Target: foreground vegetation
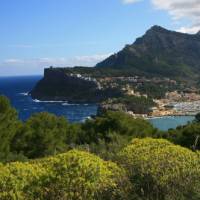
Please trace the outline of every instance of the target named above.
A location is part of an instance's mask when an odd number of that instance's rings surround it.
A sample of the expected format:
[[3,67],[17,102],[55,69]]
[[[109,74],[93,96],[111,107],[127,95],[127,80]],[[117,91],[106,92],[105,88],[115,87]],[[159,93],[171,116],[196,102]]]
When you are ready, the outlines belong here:
[[200,155],[199,151],[200,147],[199,137],[200,135],[200,116],[198,115],[193,123],[187,125],[167,132],[162,132],[152,127],[150,123],[142,119],[134,119],[130,116],[119,112],[107,112],[98,117],[88,120],[81,124],[71,124],[65,118],[56,116],[48,113],[42,113],[36,114],[29,118],[26,122],[22,122],[18,119],[17,112],[11,107],[7,98],[0,96],[0,162],[0,199],[3,200],[71,200],[139,200],[196,200],[200,199]]
[[13,163],[0,166],[0,199],[46,199],[82,199],[86,200],[95,199],[118,199],[125,197],[127,188],[126,188],[129,184],[124,170],[112,162],[106,162],[94,155],[84,152],[73,150],[64,154],[39,160],[32,161],[27,163]]

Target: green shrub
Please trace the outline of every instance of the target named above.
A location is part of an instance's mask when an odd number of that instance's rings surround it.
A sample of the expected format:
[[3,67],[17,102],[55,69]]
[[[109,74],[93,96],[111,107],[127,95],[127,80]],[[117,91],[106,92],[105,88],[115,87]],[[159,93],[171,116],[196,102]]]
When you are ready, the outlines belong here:
[[194,122],[187,125],[178,127],[177,129],[173,129],[168,131],[168,136],[166,137],[174,143],[193,150],[193,151],[198,150],[200,150],[200,123]]
[[172,200],[192,199],[192,196],[198,195],[200,191],[199,189],[200,183],[199,184],[200,174],[200,165],[199,158],[197,154],[185,148],[178,146],[174,145],[167,141],[162,139],[155,139],[147,138],[145,139],[134,139],[131,144],[122,150],[119,155],[119,163],[126,169],[132,183],[139,197],[143,199],[160,200]]
[[119,167],[115,164],[111,162],[105,162],[98,157],[89,153],[75,150],[63,154],[48,158],[34,161],[27,163],[13,163],[0,166],[0,199],[3,200],[37,200],[78,200],[109,199],[107,200],[116,199],[126,199],[128,183],[124,170]]
[[43,112],[45,113],[39,113],[35,114],[29,118],[26,122],[17,132],[15,136],[12,141],[12,151],[19,153],[23,153],[26,157],[31,158],[37,158],[55,154],[63,152],[67,149],[67,145],[68,141],[67,141],[69,129],[69,124],[67,120],[63,117],[58,117],[52,114]]
[[109,135],[110,133],[114,133],[125,136],[138,137],[149,137],[155,134],[156,134],[157,130],[146,120],[142,119],[135,119],[131,116],[128,114],[121,112],[117,112],[107,111],[102,115],[95,118],[96,119],[88,120],[82,124],[83,136],[81,137],[85,143],[89,143],[94,142],[98,143],[98,139],[103,139],[107,142],[111,141]]
[[3,166],[0,167],[0,199],[3,200],[17,200],[36,199],[34,197],[39,190],[40,192],[40,185],[42,180],[41,178],[45,175],[47,171],[42,167],[39,165],[33,165],[29,163],[21,163],[17,162],[15,163],[7,164]]
[[4,96],[0,96],[0,161],[6,161],[10,160],[8,159],[11,155],[10,149],[11,141],[15,134],[19,125],[18,117],[17,113],[15,109],[11,107],[9,100],[5,97]]

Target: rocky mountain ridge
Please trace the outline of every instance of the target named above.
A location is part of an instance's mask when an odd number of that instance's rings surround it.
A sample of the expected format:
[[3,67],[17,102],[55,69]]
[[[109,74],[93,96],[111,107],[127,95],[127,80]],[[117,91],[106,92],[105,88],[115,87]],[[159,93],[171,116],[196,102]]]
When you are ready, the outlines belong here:
[[193,35],[170,31],[159,26],[154,26],[146,32],[145,35],[137,39],[134,43],[130,45],[126,45],[125,48],[101,62],[96,65],[96,67],[101,67],[117,69],[126,69],[128,68],[138,74],[149,74],[168,77],[186,77],[188,78],[196,76],[196,73],[200,74],[200,34],[198,33]]

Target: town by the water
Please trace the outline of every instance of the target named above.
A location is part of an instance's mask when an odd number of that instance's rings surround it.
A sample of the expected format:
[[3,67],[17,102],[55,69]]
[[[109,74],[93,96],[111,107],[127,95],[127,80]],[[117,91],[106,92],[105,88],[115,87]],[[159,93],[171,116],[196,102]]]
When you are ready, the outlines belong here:
[[[145,92],[140,92],[138,88],[140,88],[146,84],[149,84],[171,88],[178,88],[180,89],[175,89],[171,91],[166,91],[162,97],[163,98],[153,98],[154,106],[150,108],[148,113],[135,113],[134,111],[126,109],[124,111],[134,117],[152,118],[156,117],[171,116],[195,116],[200,110],[200,95],[199,90],[194,87],[187,87],[184,85],[179,85],[176,80],[173,80],[169,78],[157,78],[159,77],[149,78],[136,76],[130,77],[109,77],[93,78],[88,75],[74,74],[71,73],[69,76],[78,78],[86,81],[90,81],[96,83],[99,90],[107,88],[117,88],[121,90],[125,95],[135,97],[141,98],[141,97],[145,98],[149,98],[148,94],[143,93]],[[101,104],[103,107],[109,110],[120,110],[120,103],[115,103],[111,100]]]

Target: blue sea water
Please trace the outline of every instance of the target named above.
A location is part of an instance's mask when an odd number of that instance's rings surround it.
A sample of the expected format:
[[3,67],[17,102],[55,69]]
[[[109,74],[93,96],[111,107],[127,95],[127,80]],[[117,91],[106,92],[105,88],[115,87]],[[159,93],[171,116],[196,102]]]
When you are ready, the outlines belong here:
[[[53,113],[59,116],[64,116],[71,122],[79,122],[83,121],[88,117],[96,114],[97,110],[97,105],[70,105],[66,103],[62,102],[41,102],[32,100],[30,96],[26,94],[33,88],[37,81],[43,77],[41,76],[22,76],[20,77],[0,77],[0,95],[4,95],[9,98],[13,106],[18,110],[20,120],[26,120],[34,113],[47,111],[48,112]],[[188,123],[188,121],[192,121],[195,117],[185,116],[180,117],[170,117],[158,118],[150,119],[150,122],[157,128],[161,130],[167,130],[170,128],[175,128],[180,125],[184,125]]]
[[74,122],[80,122],[84,120],[88,117],[92,115],[95,115],[97,111],[97,106],[95,105],[70,105],[65,102],[45,102],[33,101],[29,95],[27,95],[27,94],[42,77],[43,76],[22,76],[20,77],[1,77],[0,80],[0,94],[3,95],[7,96],[10,100],[12,104],[17,110],[19,114],[19,118],[22,120],[26,120],[27,119],[34,113],[47,111],[48,112],[53,113],[59,116],[65,116],[69,121]]
[[166,131],[169,129],[173,128],[174,130],[177,126],[184,125],[185,125],[190,122],[194,120],[194,116],[165,116],[167,117],[157,118],[153,118],[148,120],[155,126],[153,127],[155,127],[161,130]]

